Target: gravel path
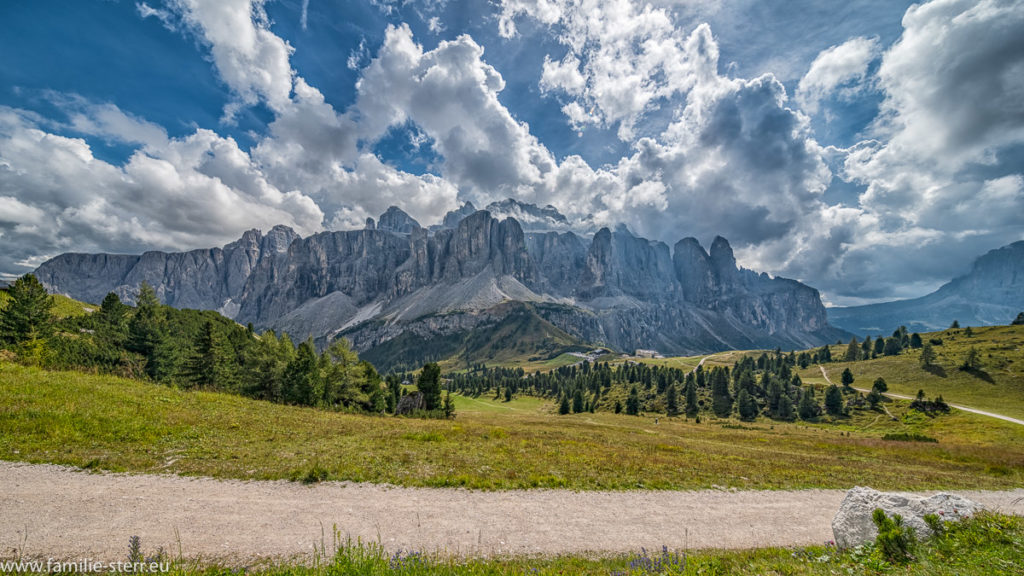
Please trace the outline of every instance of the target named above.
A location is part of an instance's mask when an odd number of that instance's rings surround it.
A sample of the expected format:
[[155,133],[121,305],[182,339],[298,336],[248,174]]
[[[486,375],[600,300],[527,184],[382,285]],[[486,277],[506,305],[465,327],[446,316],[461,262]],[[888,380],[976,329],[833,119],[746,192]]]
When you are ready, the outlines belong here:
[[[381,543],[390,550],[412,549],[462,555],[589,553],[628,552],[646,548],[742,548],[820,543],[832,538],[830,522],[845,492],[840,490],[631,492],[577,492],[557,490],[485,492],[451,489],[399,488],[368,484],[331,483],[309,486],[288,482],[236,481],[151,475],[94,474],[58,466],[0,462],[0,557],[11,556],[15,548],[28,556],[111,561],[125,558],[129,536],[139,535],[147,554],[161,545],[176,557],[179,549],[187,557],[217,558],[248,562],[263,557],[288,557],[310,553],[323,540],[330,550],[333,525],[345,536]],[[1024,514],[1024,488],[1009,492],[957,492],[1005,513]]]

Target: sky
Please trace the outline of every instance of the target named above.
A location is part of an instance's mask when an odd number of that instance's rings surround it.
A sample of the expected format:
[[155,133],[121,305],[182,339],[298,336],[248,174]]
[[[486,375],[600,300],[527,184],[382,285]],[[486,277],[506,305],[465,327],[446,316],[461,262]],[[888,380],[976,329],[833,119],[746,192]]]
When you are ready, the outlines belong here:
[[478,207],[506,197],[558,208],[583,233],[623,223],[635,234],[670,244],[691,235],[707,246],[716,234],[729,239],[742,266],[800,280],[818,288],[827,304],[846,305],[920,296],[968,270],[977,255],[1024,238],[1024,2],[939,0],[918,4],[892,0],[762,2],[755,0],[465,0],[85,0],[0,2],[0,277],[15,278],[63,251],[133,253],[220,246],[251,229],[286,224],[302,234],[357,228],[395,204],[427,226],[468,200]]

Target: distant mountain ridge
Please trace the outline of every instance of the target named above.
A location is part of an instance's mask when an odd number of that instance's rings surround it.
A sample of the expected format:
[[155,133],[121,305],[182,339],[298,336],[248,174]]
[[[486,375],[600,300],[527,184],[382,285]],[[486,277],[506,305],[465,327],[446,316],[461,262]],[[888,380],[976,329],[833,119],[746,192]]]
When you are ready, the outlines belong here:
[[1019,241],[991,251],[975,260],[970,272],[951,281],[932,293],[920,298],[861,306],[828,309],[829,321],[836,326],[862,336],[866,335],[887,334],[903,324],[913,331],[931,331],[945,329],[956,319],[962,326],[996,325],[1009,324],[1024,308],[1024,241]]
[[[849,336],[829,325],[817,290],[798,282],[738,268],[727,240],[717,237],[708,253],[693,237],[682,240],[673,247],[634,236],[626,228],[601,229],[589,240],[568,231],[526,231],[516,218],[497,219],[487,210],[472,211],[470,205],[431,231],[395,207],[361,230],[324,232],[303,238],[281,225],[264,234],[254,229],[222,248],[175,253],[149,252],[139,256],[64,254],[41,265],[35,274],[49,290],[86,301],[100,301],[110,290],[130,301],[143,280],[154,286],[162,300],[171,306],[218,310],[242,323],[286,331],[300,338],[311,335],[322,343],[343,335],[360,351],[371,351],[401,336],[413,347],[496,325],[514,313],[538,316],[522,325],[549,327],[528,331],[562,343],[569,337],[626,351],[644,347],[677,354],[737,348],[809,347]],[[565,220],[556,210],[509,201],[496,208],[534,214],[536,223]]]

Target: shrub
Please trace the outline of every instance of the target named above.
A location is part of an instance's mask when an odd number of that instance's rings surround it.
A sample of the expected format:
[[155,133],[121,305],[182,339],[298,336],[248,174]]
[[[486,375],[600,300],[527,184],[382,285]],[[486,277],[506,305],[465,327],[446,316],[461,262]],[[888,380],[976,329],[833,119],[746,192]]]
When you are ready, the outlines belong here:
[[889,562],[895,564],[906,564],[914,559],[913,553],[917,543],[915,531],[912,527],[904,525],[902,516],[895,514],[890,519],[882,509],[878,508],[873,511],[872,519],[878,530],[878,535],[876,539],[876,550]]
[[937,439],[928,436],[915,433],[888,433],[883,436],[882,440],[917,442],[938,443]]

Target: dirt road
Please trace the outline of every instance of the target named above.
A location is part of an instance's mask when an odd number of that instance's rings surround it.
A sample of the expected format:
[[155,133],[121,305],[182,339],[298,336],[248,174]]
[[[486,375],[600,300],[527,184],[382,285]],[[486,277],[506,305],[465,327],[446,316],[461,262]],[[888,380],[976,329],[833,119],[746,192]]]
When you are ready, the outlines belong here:
[[[285,557],[309,553],[323,541],[331,549],[333,525],[346,537],[381,542],[388,550],[411,549],[466,555],[608,552],[623,552],[649,548],[737,548],[821,543],[832,538],[830,522],[845,492],[838,490],[735,492],[721,490],[680,492],[577,492],[553,490],[482,492],[453,489],[414,489],[365,484],[328,483],[310,486],[287,482],[249,482],[148,475],[93,474],[57,466],[0,462],[0,557],[9,557],[15,548],[30,556],[111,561],[125,558],[129,537],[139,535],[147,554],[162,546],[177,556],[179,544],[184,557],[226,558],[247,562],[263,557]],[[1024,491],[1007,492],[957,492],[1008,513],[1024,514]]]

